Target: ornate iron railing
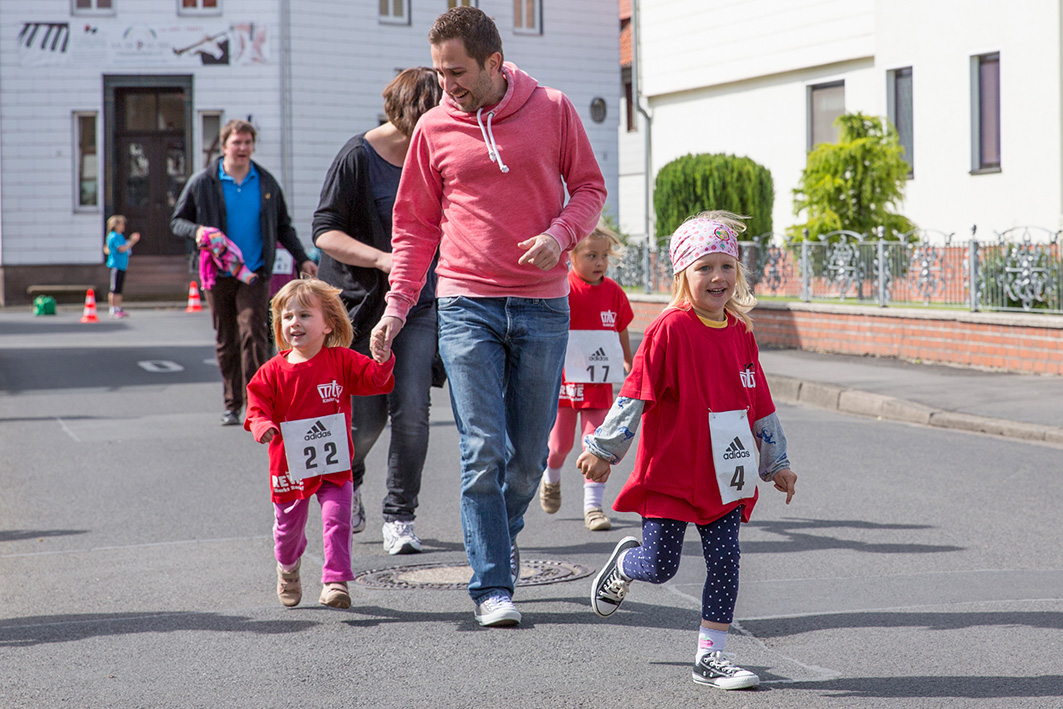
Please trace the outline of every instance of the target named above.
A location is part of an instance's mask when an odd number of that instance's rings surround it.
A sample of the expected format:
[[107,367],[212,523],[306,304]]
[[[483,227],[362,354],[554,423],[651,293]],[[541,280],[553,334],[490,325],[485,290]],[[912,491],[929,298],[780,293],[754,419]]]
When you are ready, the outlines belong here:
[[[1016,227],[995,233],[991,239],[977,239],[975,228],[967,240],[957,241],[952,234],[921,229],[886,240],[881,232],[871,236],[850,231],[831,232],[816,239],[787,242],[782,234],[767,233],[741,243],[742,259],[755,293],[811,301],[836,300],[882,305],[953,307],[972,310],[1063,313],[1063,232],[1036,227]],[[668,292],[673,277],[666,247],[648,250],[644,242],[630,245],[614,263],[611,275],[622,285],[652,292]]]

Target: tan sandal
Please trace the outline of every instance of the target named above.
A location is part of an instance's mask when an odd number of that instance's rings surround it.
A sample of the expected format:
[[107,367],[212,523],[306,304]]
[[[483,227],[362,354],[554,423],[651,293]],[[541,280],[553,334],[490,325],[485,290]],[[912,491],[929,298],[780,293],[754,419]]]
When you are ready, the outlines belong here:
[[302,595],[300,572],[301,559],[297,561],[295,568],[290,571],[284,571],[278,561],[277,568],[277,595],[282,604],[287,607],[294,607],[300,603]]
[[606,531],[611,529],[611,521],[604,513],[601,508],[592,508],[585,511],[585,526],[592,531]]
[[561,505],[561,487],[560,483],[547,483],[544,479],[541,483],[539,490],[539,498],[542,509],[549,514],[553,514],[557,512]]
[[325,584],[323,588],[319,599],[319,603],[326,606],[345,609],[350,607],[351,601],[346,582],[331,582]]

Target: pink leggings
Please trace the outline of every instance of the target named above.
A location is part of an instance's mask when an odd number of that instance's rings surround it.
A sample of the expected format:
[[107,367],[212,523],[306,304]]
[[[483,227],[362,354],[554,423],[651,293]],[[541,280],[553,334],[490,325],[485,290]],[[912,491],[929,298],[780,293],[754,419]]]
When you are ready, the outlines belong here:
[[[349,581],[354,578],[351,565],[351,534],[352,484],[348,481],[341,486],[323,480],[316,494],[321,508],[324,565],[322,571],[322,583]],[[311,500],[304,499],[280,504],[274,503],[275,513],[274,534],[276,560],[286,566],[290,566],[300,559],[307,546],[305,531]]]
[[558,408],[557,417],[549,438],[549,454],[547,464],[550,468],[561,468],[574,445],[574,437],[577,420],[577,415],[582,414],[582,431],[580,437],[580,442],[585,435],[592,433],[600,426],[608,413],[608,409],[577,409],[564,406]]

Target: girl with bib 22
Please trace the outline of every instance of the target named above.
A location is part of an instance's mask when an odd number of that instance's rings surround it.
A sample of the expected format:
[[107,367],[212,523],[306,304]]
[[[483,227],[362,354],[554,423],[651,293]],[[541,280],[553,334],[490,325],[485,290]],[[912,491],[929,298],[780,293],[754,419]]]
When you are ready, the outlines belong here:
[[[618,238],[602,221],[598,226],[574,248],[571,254],[572,267],[568,274],[569,288],[570,332],[556,419],[549,440],[549,453],[539,492],[541,508],[549,514],[557,513],[561,504],[561,479],[562,467],[573,446],[578,416],[582,419],[582,433],[591,433],[600,425],[613,401],[612,383],[621,383],[632,362],[628,329],[633,313],[626,295],[617,283],[605,275],[611,257],[615,257],[621,244]],[[591,531],[610,530],[611,522],[602,510],[605,483],[584,480],[584,525]]]
[[604,618],[617,611],[633,580],[662,584],[677,573],[687,524],[694,523],[700,535],[707,569],[698,645],[692,672],[694,682],[724,689],[757,687],[758,676],[731,663],[724,650],[737,596],[739,561],[738,533],[740,521],[748,521],[757,499],[757,476],[786,494],[787,505],[794,495],[797,476],[790,470],[785,440],[762,370],[748,312],[755,304],[739,259],[737,235],[744,230],[743,218],[726,212],[707,212],[686,221],[671,237],[670,252],[674,273],[672,302],[647,330],[631,372],[601,428],[584,439],[586,449],[576,463],[588,480],[605,481],[627,450],[641,421],[642,431],[633,472],[614,503],[616,511],[638,512],[643,518],[643,540],[627,537],[620,541],[592,585],[591,600],[593,611]]
[[283,606],[296,606],[301,600],[300,562],[307,545],[305,530],[311,496],[317,496],[321,509],[323,533],[322,605],[343,608],[351,606],[347,582],[353,578],[351,562],[352,444],[350,435],[351,397],[385,394],[393,390],[394,357],[381,364],[348,348],[353,335],[346,309],[338,296],[340,291],[315,278],[290,281],[271,300],[274,334],[281,351],[260,368],[247,386],[248,415],[244,425],[258,442],[269,445],[270,478],[275,514],[274,534],[278,576],[277,593]]

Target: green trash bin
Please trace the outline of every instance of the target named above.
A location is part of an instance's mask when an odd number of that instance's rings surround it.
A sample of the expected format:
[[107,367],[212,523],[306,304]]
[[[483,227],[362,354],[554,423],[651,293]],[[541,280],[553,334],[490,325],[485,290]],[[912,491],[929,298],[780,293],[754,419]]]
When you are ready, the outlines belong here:
[[34,300],[34,316],[51,315],[56,315],[56,302],[53,296],[46,295],[36,296]]

